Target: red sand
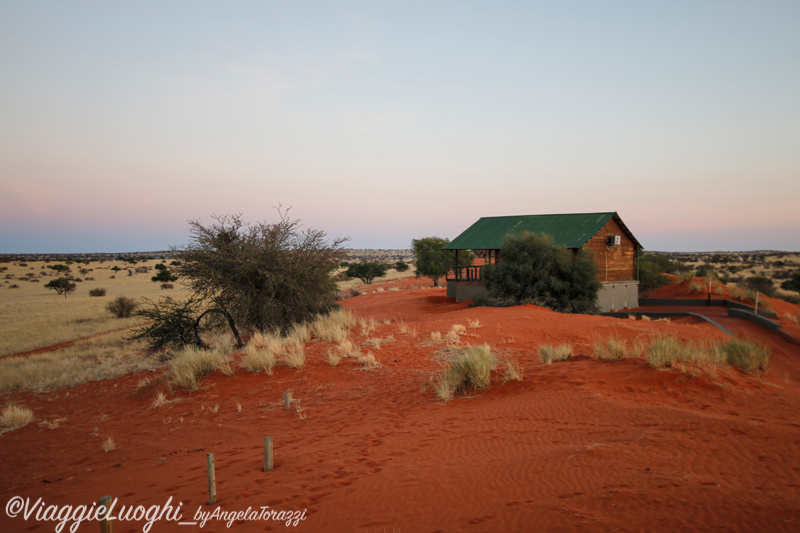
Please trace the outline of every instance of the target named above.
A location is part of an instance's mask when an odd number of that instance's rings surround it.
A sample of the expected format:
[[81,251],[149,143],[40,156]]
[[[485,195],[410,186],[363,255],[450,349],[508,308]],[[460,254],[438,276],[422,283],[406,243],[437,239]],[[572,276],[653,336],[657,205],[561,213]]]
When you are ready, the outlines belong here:
[[[304,370],[278,368],[273,376],[238,370],[234,378],[217,373],[204,379],[198,392],[175,391],[170,404],[150,409],[157,392],[168,390],[162,380],[140,390],[140,374],[51,392],[4,395],[3,403],[13,400],[34,410],[37,422],[0,436],[2,508],[0,531],[54,531],[57,523],[9,518],[7,504],[14,496],[41,498],[49,505],[89,505],[106,494],[119,497],[119,505],[150,506],[181,502],[182,519],[192,521],[198,508],[207,511],[206,453],[215,452],[218,507],[226,512],[266,506],[281,511],[308,510],[296,530],[384,532],[447,531],[800,531],[800,349],[754,326],[742,325],[743,332],[769,343],[774,353],[767,373],[751,376],[734,369],[720,369],[716,378],[692,378],[671,370],[656,371],[638,359],[609,364],[584,356],[546,366],[538,360],[538,345],[571,342],[581,354],[591,354],[594,339],[669,333],[690,340],[727,338],[714,326],[689,320],[669,323],[562,314],[531,306],[508,308],[471,308],[445,299],[444,289],[404,289],[363,295],[342,302],[359,315],[395,321],[381,325],[369,336],[396,339],[372,350],[382,365],[369,371],[350,359],[333,368],[324,359],[328,344],[311,342]],[[479,319],[481,328],[468,329],[462,343],[490,343],[494,350],[518,357],[526,373],[522,382],[504,382],[498,373],[489,389],[444,403],[425,385],[439,366],[428,335]],[[230,531],[280,531],[287,528],[281,521],[234,521]],[[263,437],[274,436],[275,470],[263,473]],[[200,531],[200,527],[159,520],[151,531]],[[145,522],[116,522],[114,531],[142,531]],[[291,391],[301,410],[283,410],[283,392]],[[212,519],[201,531],[225,531],[225,523]],[[411,279],[378,287],[425,285],[425,281]],[[65,418],[55,430],[40,426],[39,421]],[[101,442],[113,438],[118,448],[105,454]],[[97,531],[97,523],[84,523],[78,531]],[[401,333],[399,319],[418,334]],[[364,340],[356,328],[353,339]]]

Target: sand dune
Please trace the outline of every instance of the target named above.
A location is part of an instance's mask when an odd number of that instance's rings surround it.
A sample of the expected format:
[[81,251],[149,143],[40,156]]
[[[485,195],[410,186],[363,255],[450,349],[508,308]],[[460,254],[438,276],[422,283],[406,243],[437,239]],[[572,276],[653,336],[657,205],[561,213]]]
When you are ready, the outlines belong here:
[[[278,368],[272,377],[240,370],[231,378],[218,373],[204,379],[198,392],[175,391],[167,405],[151,408],[155,394],[168,388],[161,380],[139,389],[141,374],[52,392],[15,394],[12,399],[33,409],[38,421],[63,419],[54,430],[35,423],[2,436],[0,446],[4,462],[0,473],[4,503],[16,496],[44,499],[49,505],[88,504],[107,494],[119,497],[119,505],[161,505],[170,498],[181,503],[182,519],[191,521],[198,509],[213,511],[207,504],[206,453],[215,452],[218,507],[232,511],[268,506],[276,510],[308,510],[299,531],[798,531],[800,522],[800,349],[755,328],[746,332],[770,343],[773,356],[768,372],[754,375],[722,367],[714,377],[693,378],[673,370],[654,370],[637,358],[615,363],[596,361],[590,346],[594,340],[613,336],[631,339],[660,332],[695,341],[726,338],[722,332],[709,324],[685,318],[671,323],[561,314],[529,305],[505,309],[472,308],[446,300],[443,289],[411,289],[422,282],[413,278],[366,289],[374,292],[342,301],[353,312],[379,322],[368,338],[354,329],[353,340],[394,337],[372,350],[381,365],[371,370],[350,359],[332,368],[324,359],[328,344],[313,341],[307,346],[308,362],[302,370]],[[499,373],[489,389],[443,402],[432,392],[428,379],[439,369],[438,344],[427,341],[431,333],[478,320],[481,327],[467,329],[460,343],[489,343],[495,351],[520,360],[525,379],[505,382]],[[571,342],[580,356],[548,365],[538,361],[538,345]],[[53,531],[55,524],[1,515],[1,531]],[[232,523],[230,531],[281,531],[288,528],[281,521],[240,521]],[[275,469],[262,473],[264,436],[274,436]],[[185,526],[161,519],[152,531],[200,531],[199,525]],[[145,521],[115,524],[115,531],[141,531]],[[225,531],[225,522],[209,521],[203,531]],[[291,410],[284,410],[283,392],[289,391],[296,400]],[[100,445],[112,436],[118,448],[105,454]],[[98,524],[82,524],[80,531],[95,531]]]

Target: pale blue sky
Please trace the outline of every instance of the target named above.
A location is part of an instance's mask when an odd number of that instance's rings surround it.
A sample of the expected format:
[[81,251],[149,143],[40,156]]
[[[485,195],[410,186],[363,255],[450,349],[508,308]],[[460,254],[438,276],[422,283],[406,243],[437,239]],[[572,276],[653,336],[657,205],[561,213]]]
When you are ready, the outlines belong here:
[[0,253],[41,252],[148,251],[186,243],[187,220],[238,212],[250,221],[276,219],[275,205],[293,206],[292,215],[332,236],[350,236],[353,248],[408,248],[412,239],[433,235],[452,238],[481,216],[574,212],[616,211],[648,250],[800,249],[800,2],[677,1],[673,2],[196,2],[54,2],[0,0]]

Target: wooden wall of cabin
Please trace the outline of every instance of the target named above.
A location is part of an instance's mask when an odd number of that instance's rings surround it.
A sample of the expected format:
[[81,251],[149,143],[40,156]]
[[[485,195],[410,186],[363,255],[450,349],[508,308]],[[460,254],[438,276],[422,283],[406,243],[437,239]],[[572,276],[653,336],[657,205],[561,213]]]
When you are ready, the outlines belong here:
[[[636,270],[635,247],[633,242],[613,217],[594,237],[587,242],[583,249],[591,252],[598,267],[598,281],[627,281],[636,279]],[[622,244],[618,246],[608,246],[609,236],[620,235]]]

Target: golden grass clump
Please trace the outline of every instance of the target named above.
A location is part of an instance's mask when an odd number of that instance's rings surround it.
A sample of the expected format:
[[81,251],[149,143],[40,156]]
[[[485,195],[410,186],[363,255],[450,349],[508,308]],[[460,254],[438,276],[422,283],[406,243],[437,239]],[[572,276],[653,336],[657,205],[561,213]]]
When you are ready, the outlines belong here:
[[626,357],[635,356],[625,340],[610,338],[605,340],[596,340],[593,344],[593,348],[597,357],[599,360],[614,361],[619,361]]
[[557,346],[541,345],[539,348],[540,359],[546,364],[550,364],[555,361],[562,361],[567,359],[573,355],[573,347],[569,344],[561,344]]
[[504,379],[506,381],[521,381],[523,378],[524,372],[522,367],[519,362],[516,358],[507,357],[503,359],[505,364]]
[[305,345],[301,343],[295,343],[291,344],[287,344],[284,352],[281,357],[281,362],[289,368],[300,369],[305,365],[306,356],[305,351]]
[[311,325],[311,331],[314,336],[320,340],[325,341],[339,341],[347,337],[349,331],[355,324],[356,320],[352,313],[346,309],[338,309],[324,315],[319,315]]
[[482,325],[479,319],[471,320],[473,319],[468,319],[468,327],[471,329],[479,329]]
[[695,271],[685,271],[678,274],[677,275],[677,280],[681,283],[685,283],[690,282],[694,279],[695,275]]
[[311,340],[312,328],[308,324],[302,323],[298,323],[293,325],[284,339],[284,344],[288,346],[291,345],[303,345]]
[[442,400],[449,401],[457,393],[465,391],[470,388],[481,389],[489,387],[491,379],[491,372],[497,367],[497,361],[492,353],[489,344],[479,346],[468,346],[461,350],[459,355],[444,369],[435,375],[432,379],[435,392]]
[[9,431],[23,427],[31,423],[35,418],[32,410],[28,408],[15,405],[7,405],[0,415],[0,424]]
[[374,368],[380,365],[380,364],[371,351],[368,351],[366,354],[362,355],[358,358],[364,367],[368,369]]
[[377,326],[377,325],[373,317],[365,318],[359,318],[359,325],[361,329],[362,336],[367,336],[374,332]]
[[256,373],[262,371],[271,376],[276,365],[278,355],[284,347],[283,339],[276,333],[268,333],[256,332],[245,347],[243,356],[241,362],[242,367],[252,372]]
[[170,362],[167,377],[168,383],[192,391],[198,390],[198,380],[213,373],[227,362],[226,354],[216,349],[204,349],[194,346],[183,347]]
[[113,438],[109,437],[103,442],[102,447],[103,451],[107,453],[116,449],[116,444]]
[[328,349],[326,359],[330,365],[334,367],[338,365],[343,358],[342,354],[334,350]]

